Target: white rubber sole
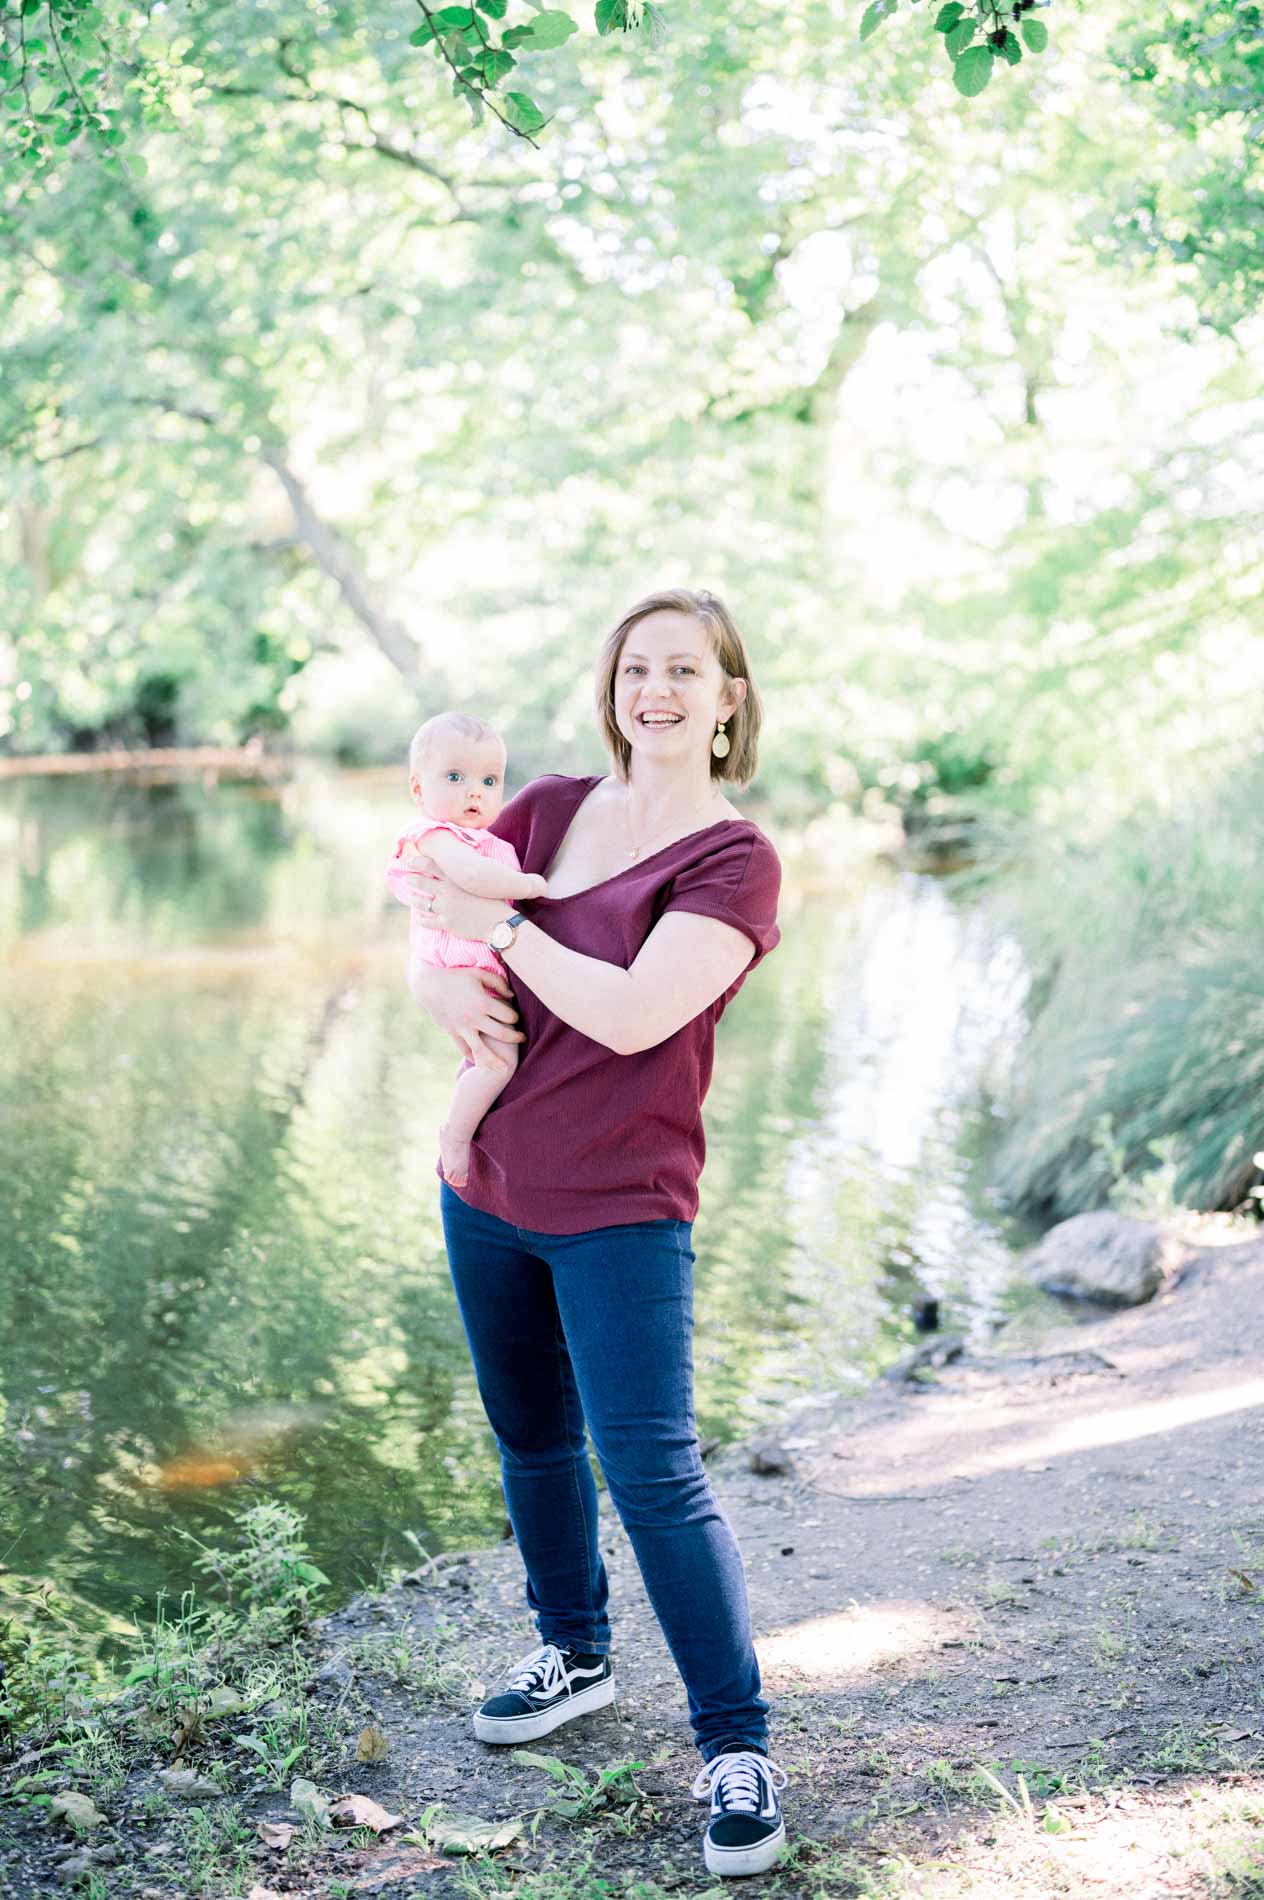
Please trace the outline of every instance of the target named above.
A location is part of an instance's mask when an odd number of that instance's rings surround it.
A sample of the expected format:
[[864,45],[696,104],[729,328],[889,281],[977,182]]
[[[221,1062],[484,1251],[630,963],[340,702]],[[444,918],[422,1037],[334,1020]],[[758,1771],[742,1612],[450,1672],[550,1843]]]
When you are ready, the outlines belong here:
[[721,1875],[743,1875],[759,1873],[767,1870],[779,1859],[786,1844],[786,1832],[783,1820],[775,1833],[750,1846],[728,1848],[714,1845],[709,1837],[704,1837],[704,1860],[707,1871]]
[[478,1710],[473,1717],[474,1736],[483,1741],[493,1743],[517,1743],[539,1739],[570,1720],[607,1706],[616,1699],[615,1680],[613,1676],[578,1693],[549,1710],[519,1717],[486,1717]]

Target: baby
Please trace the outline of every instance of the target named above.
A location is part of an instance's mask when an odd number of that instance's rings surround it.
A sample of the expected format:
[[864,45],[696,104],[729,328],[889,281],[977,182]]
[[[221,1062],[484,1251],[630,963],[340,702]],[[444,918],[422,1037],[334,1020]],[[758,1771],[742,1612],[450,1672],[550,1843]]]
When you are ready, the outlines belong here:
[[[400,834],[387,873],[388,884],[400,901],[415,907],[418,899],[405,882],[408,859],[422,851],[464,890],[484,897],[518,901],[547,894],[545,879],[521,872],[514,848],[488,831],[503,805],[506,750],[498,734],[482,719],[451,711],[432,716],[414,735],[409,752],[409,789],[421,815]],[[481,1039],[476,1039],[475,1065],[459,1074],[447,1119],[440,1131],[442,1175],[457,1189],[467,1183],[471,1141],[479,1123],[517,1067],[518,1044],[493,1039],[507,1066],[494,1068]],[[410,916],[410,956],[441,967],[473,967],[504,973],[500,959],[487,943],[423,925],[415,909]]]

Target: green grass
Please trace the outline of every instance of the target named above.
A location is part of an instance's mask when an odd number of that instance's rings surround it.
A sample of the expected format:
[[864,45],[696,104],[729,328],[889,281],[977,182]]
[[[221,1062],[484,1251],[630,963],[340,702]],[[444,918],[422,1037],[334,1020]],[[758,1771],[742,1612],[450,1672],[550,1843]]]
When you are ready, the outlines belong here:
[[1167,812],[1143,811],[1088,845],[1047,838],[1032,841],[1030,867],[1003,878],[992,895],[997,910],[1014,928],[1032,965],[1031,1028],[1019,1058],[1009,1127],[991,1163],[994,1182],[1010,1206],[1057,1219],[1112,1202],[1133,1213],[1163,1213],[1178,1205],[1210,1209],[1249,1206],[1264,1173],[1251,1158],[1264,1147],[1264,993],[1259,982],[1258,946],[1264,931],[1264,882],[1248,872],[1264,844],[1264,767],[1261,761],[1200,799],[1189,798]]

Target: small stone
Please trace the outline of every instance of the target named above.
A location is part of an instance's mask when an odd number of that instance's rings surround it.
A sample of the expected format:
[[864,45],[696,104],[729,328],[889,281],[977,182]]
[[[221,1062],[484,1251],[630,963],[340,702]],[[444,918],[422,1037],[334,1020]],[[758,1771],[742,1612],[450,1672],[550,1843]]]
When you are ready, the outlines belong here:
[[92,1859],[100,1865],[112,1865],[117,1863],[121,1857],[118,1847],[113,1843],[104,1843],[92,1851]]
[[753,1441],[749,1450],[749,1470],[758,1475],[785,1475],[793,1471],[793,1462],[789,1452],[780,1441],[772,1437],[766,1437]]
[[62,1885],[71,1886],[88,1877],[93,1870],[93,1860],[88,1854],[79,1854],[62,1862],[58,1869],[57,1878]]

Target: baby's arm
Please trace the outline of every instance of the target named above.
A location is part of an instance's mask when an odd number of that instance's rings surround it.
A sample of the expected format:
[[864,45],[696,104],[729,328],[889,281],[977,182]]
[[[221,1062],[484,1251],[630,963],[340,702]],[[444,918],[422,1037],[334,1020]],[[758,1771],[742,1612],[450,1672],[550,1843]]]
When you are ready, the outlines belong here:
[[[466,891],[477,896],[508,901],[543,896],[548,891],[543,877],[525,873],[513,866],[484,856],[450,832],[437,829],[428,833],[414,848],[420,854],[433,858],[443,872]],[[404,857],[410,855],[406,847]]]

